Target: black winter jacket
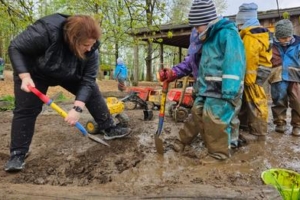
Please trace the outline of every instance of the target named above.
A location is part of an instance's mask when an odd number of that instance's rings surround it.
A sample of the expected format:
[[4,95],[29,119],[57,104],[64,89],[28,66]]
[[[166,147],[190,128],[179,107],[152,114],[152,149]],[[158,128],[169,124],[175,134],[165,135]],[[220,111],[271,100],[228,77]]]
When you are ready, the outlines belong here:
[[86,54],[86,59],[82,60],[76,57],[74,53],[69,49],[69,45],[64,41],[63,32],[63,26],[68,16],[60,14],[54,14],[37,20],[33,25],[28,26],[26,30],[19,34],[16,38],[11,41],[9,48],[9,54],[15,75],[28,72],[32,75],[33,80],[40,79],[50,86],[59,85],[65,82],[72,82],[81,83],[76,95],[76,100],[86,102],[90,95],[92,90],[91,88],[95,85],[96,77],[98,72],[99,60],[99,55],[98,48],[100,43],[97,41],[90,52]]

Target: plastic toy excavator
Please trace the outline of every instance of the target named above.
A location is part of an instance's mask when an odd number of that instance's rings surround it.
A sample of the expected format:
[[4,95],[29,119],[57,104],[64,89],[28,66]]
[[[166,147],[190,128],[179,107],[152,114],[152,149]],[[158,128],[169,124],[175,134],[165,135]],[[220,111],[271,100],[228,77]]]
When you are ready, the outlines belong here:
[[[123,112],[125,108],[124,103],[116,98],[117,97],[109,97],[105,99],[110,113],[114,118],[113,119],[115,120],[116,124],[120,124],[125,127],[128,125],[129,118],[128,118],[127,114]],[[99,132],[98,125],[95,120],[92,119],[87,121],[86,126],[87,131],[91,134],[96,134]]]
[[[128,114],[124,113],[125,107],[124,103],[129,101],[139,103],[144,109],[143,113],[144,115],[144,120],[150,120],[153,118],[153,114],[152,110],[149,110],[148,107],[147,103],[140,99],[137,93],[133,92],[128,95],[122,99],[120,99],[120,100],[115,97],[110,97],[106,98],[106,102],[111,115],[113,116],[116,124],[119,124],[124,127],[128,126],[129,119]],[[92,134],[96,134],[99,132],[98,125],[95,121],[96,120],[89,120],[86,124],[86,128],[89,133]]]

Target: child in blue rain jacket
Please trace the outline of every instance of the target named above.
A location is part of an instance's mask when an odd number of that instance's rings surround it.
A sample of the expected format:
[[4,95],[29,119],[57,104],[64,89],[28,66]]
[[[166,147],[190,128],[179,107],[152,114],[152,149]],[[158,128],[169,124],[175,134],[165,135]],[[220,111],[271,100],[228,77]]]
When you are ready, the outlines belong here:
[[126,65],[124,63],[122,58],[118,58],[117,60],[117,64],[114,72],[114,79],[118,81],[118,88],[120,91],[124,91],[126,88],[126,81],[128,77],[128,71]]

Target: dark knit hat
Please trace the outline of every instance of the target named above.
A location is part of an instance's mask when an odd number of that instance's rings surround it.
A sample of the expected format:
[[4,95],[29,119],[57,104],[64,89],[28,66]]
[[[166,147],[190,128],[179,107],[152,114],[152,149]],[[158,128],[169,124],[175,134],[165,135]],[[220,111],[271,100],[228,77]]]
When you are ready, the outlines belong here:
[[278,39],[292,36],[293,34],[293,25],[291,21],[287,19],[283,19],[279,21],[275,24],[275,37]]
[[250,19],[257,19],[257,12],[258,6],[254,3],[244,3],[239,7],[239,11],[236,16],[236,24],[243,24]]
[[197,26],[207,25],[210,22],[216,19],[217,19],[216,9],[214,3],[213,4],[212,0],[194,0],[192,4],[191,8],[189,12],[188,18],[190,26],[196,27]]

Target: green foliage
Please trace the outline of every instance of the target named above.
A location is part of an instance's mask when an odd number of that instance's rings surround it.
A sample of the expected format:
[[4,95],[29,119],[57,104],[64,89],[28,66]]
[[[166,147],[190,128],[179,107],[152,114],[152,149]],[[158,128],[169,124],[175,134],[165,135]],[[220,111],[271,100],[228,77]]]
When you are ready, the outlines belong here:
[[15,98],[14,97],[10,95],[7,95],[0,98],[1,101],[5,101],[14,102]]
[[168,31],[167,36],[168,38],[172,38],[173,37],[173,33],[170,31]]
[[226,0],[213,0],[216,6],[216,10],[218,14],[222,14],[228,7],[227,2]]
[[152,38],[148,38],[148,40],[151,44],[152,43],[154,39]]
[[14,97],[10,95],[7,95],[0,98],[0,111],[2,111],[13,110],[15,106],[14,103],[15,99]]
[[100,70],[104,71],[108,71],[112,70],[112,66],[107,64],[101,64],[100,66]]
[[284,19],[289,19],[290,18],[290,14],[287,12],[285,12],[282,14]]
[[58,97],[56,97],[54,101],[57,102],[64,102],[69,100],[63,93],[59,93]]
[[[188,13],[192,0],[112,0],[87,0],[83,1],[73,0],[0,0],[0,16],[2,20],[0,26],[1,30],[0,39],[0,53],[6,59],[9,65],[9,60],[7,55],[7,51],[9,43],[14,37],[37,19],[44,16],[55,13],[74,14],[85,14],[93,16],[100,24],[102,31],[100,52],[101,56],[100,64],[105,63],[114,63],[117,57],[121,56],[132,64],[134,63],[132,53],[128,53],[138,42],[136,38],[132,37],[132,33],[140,28],[145,28],[149,29],[151,33],[155,31],[159,34],[159,26],[163,24],[170,23],[174,24],[178,23],[187,22]],[[154,61],[158,57],[153,55],[157,54],[158,48],[148,51],[146,45],[151,45],[154,40],[150,39],[145,46],[141,46],[141,42],[139,43],[140,47],[139,59],[140,63],[138,63],[139,70],[144,71],[143,66],[145,66],[145,57],[148,57]],[[226,0],[214,0],[217,7],[224,9]],[[168,33],[168,37],[172,37],[172,33]],[[145,52],[149,54],[145,56]],[[169,47],[165,47],[167,50]],[[146,73],[145,77],[148,77]]]

